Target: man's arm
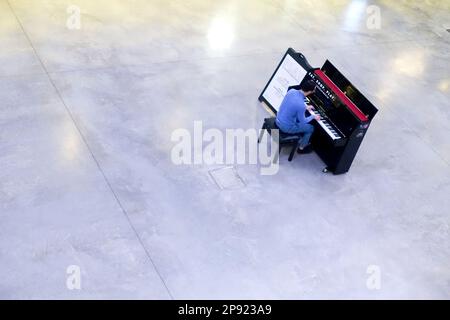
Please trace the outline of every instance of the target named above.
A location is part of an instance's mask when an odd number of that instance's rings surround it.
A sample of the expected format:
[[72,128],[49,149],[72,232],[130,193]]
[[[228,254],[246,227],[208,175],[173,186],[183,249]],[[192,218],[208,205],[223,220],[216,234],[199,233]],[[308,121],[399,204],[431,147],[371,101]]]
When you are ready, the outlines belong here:
[[[311,115],[311,116],[306,119],[308,119],[312,117],[314,119],[318,121],[322,118],[321,117],[320,115]],[[306,104],[306,109],[309,111],[313,110],[315,108],[311,105]],[[309,122],[313,119],[307,121],[309,124]]]
[[305,113],[307,109],[308,110],[312,109],[312,106],[306,105],[303,101],[302,107],[298,115],[298,121],[300,122],[304,121],[307,123],[311,122],[315,117],[314,115],[311,115],[307,117],[305,117]]

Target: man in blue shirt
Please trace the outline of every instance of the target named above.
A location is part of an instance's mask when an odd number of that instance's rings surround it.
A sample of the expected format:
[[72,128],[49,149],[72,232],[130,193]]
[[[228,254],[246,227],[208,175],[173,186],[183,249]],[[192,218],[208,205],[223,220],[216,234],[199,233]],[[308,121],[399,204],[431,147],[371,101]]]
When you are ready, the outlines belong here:
[[276,123],[280,130],[286,133],[294,134],[301,133],[303,136],[299,143],[299,153],[307,153],[312,151],[309,141],[314,131],[314,126],[308,123],[314,119],[320,120],[320,116],[316,116],[312,115],[308,117],[305,117],[305,110],[312,110],[312,106],[306,105],[304,98],[314,93],[316,85],[311,79],[302,84],[299,90],[292,89],[288,91],[282,102],[277,114]]

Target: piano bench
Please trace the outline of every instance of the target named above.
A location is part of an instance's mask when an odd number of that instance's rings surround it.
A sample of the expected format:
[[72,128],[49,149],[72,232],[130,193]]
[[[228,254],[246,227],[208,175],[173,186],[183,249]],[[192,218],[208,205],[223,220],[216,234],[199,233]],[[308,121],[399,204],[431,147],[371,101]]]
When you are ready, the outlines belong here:
[[276,120],[275,116],[270,118],[265,118],[259,138],[257,143],[260,143],[266,130],[271,136],[271,130],[275,129],[279,130],[279,139],[278,148],[279,146],[278,155],[281,151],[282,147],[288,146],[291,147],[291,150],[288,161],[292,161],[293,158],[298,147],[298,143],[302,136],[301,134],[291,134],[283,132],[280,130],[275,121]]

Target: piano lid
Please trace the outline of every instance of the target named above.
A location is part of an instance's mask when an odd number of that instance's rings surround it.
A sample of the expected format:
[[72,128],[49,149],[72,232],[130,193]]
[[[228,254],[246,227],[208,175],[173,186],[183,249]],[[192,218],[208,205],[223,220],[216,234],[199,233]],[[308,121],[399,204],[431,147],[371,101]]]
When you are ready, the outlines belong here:
[[378,111],[378,110],[357,88],[336,68],[328,59],[326,61],[321,69],[328,77],[358,108],[360,110],[371,120],[374,118]]
[[322,70],[316,69],[314,72],[337,96],[352,112],[360,121],[365,122],[369,121],[368,117],[342,92],[338,87]]

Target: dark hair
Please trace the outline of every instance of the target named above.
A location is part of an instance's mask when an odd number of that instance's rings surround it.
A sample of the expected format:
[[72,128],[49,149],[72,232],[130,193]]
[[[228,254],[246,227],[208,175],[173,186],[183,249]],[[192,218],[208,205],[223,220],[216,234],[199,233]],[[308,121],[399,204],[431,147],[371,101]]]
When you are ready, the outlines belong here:
[[314,81],[310,80],[307,81],[301,84],[300,89],[305,92],[314,91],[315,87],[316,87],[316,83]]

